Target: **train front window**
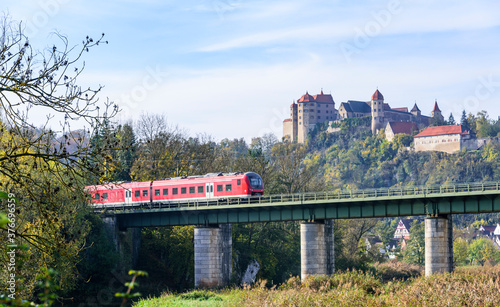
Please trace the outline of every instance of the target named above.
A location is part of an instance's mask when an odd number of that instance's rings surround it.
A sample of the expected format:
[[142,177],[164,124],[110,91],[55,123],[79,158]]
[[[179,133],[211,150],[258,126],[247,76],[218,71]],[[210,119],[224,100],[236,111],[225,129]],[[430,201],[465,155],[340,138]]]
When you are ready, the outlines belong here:
[[263,188],[263,184],[262,180],[260,176],[254,173],[252,173],[247,175],[249,179],[251,188],[254,189],[261,189]]

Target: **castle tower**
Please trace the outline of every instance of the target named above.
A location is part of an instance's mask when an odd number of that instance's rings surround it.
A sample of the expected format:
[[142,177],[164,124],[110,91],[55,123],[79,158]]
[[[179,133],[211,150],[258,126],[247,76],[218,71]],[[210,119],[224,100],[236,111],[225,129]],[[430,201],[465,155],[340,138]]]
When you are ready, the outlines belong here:
[[377,89],[373,95],[372,94],[371,103],[372,125],[371,123],[372,134],[376,134],[380,129],[384,128],[384,98],[382,94],[380,93],[378,89]]
[[421,112],[416,103],[415,101],[415,103],[411,111],[411,112],[415,117],[419,118],[421,116]]
[[431,114],[433,118],[437,119],[441,121],[444,121],[444,118],[441,112],[441,111],[438,106],[437,101],[438,100],[435,100],[435,104]]
[[292,136],[291,141],[297,141],[298,125],[298,117],[297,113],[298,105],[297,105],[294,100],[291,106],[290,105],[290,110],[292,122]]

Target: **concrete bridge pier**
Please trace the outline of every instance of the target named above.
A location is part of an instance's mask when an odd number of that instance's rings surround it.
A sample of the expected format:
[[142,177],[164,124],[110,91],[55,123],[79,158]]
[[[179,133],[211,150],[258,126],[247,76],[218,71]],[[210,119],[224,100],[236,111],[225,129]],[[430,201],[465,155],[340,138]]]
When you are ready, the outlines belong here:
[[334,220],[328,220],[320,222],[301,222],[301,278],[302,280],[311,275],[330,275],[334,273],[335,260],[334,259]]
[[232,274],[232,224],[221,224],[218,226],[197,226],[194,230],[194,237],[195,287],[200,288],[224,286],[228,284]]
[[435,273],[444,273],[453,271],[453,238],[451,214],[446,215],[439,215],[435,217],[426,217],[425,222],[425,277]]

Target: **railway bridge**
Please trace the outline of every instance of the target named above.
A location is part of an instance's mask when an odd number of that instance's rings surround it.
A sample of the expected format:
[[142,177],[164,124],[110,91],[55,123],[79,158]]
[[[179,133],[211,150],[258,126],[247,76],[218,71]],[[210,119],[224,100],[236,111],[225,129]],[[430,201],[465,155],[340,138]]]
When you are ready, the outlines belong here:
[[333,225],[335,219],[392,217],[407,216],[425,216],[425,276],[435,273],[449,272],[453,271],[453,244],[451,214],[487,213],[500,212],[500,182],[483,183],[458,184],[435,186],[361,190],[355,191],[332,191],[283,195],[268,195],[236,200],[197,201],[180,204],[152,203],[147,207],[138,208],[123,206],[99,208],[116,226],[120,230],[156,226],[196,225],[194,232],[195,264],[195,287],[221,286],[228,282],[232,272],[231,259],[232,254],[231,224],[278,221],[301,221],[301,278],[316,274],[334,274],[334,242]]

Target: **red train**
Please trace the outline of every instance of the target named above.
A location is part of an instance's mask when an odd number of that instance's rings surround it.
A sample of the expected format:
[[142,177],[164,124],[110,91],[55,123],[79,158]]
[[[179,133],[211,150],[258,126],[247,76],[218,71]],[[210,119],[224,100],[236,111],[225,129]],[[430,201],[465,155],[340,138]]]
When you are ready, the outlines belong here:
[[85,189],[91,193],[92,200],[92,204],[96,205],[111,206],[135,206],[156,203],[163,203],[167,204],[201,200],[212,200],[232,198],[245,198],[257,195],[264,195],[264,188],[262,179],[258,174],[251,172],[245,173],[212,173],[201,176],[195,176],[171,178],[162,180],[143,182],[131,182],[115,184],[111,184],[87,186]]

